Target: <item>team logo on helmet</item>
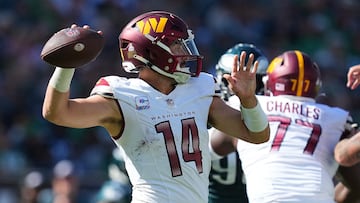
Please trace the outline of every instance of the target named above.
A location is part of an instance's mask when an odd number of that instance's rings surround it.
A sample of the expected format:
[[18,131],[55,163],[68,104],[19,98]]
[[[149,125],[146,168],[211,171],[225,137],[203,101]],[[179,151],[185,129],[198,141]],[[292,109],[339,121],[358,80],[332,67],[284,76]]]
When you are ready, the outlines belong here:
[[160,17],[159,21],[155,18],[150,18],[147,20],[142,20],[137,22],[136,25],[139,29],[144,35],[148,34],[152,31],[151,30],[155,32],[156,33],[160,33],[164,32],[164,29],[168,20],[168,18],[162,17]]

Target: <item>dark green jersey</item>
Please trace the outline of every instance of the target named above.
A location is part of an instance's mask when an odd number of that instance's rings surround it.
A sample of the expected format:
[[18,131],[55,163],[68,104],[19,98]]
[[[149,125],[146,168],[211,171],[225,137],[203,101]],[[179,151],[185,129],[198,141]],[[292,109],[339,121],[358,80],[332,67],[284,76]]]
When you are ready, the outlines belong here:
[[234,152],[221,159],[212,161],[212,165],[211,170],[209,177],[210,184],[209,187],[209,203],[247,203],[248,201],[246,194],[246,190],[243,178],[243,172],[241,167],[241,163],[237,152]]

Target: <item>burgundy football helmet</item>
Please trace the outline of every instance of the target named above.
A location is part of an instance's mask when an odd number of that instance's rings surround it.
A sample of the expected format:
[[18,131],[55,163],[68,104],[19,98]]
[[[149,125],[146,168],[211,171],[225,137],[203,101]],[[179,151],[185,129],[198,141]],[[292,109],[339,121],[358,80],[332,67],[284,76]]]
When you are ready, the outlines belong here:
[[[151,11],[143,14],[135,18],[129,23],[125,27],[119,35],[119,43],[121,55],[123,63],[123,68],[128,72],[138,72],[139,68],[147,66],[159,73],[175,79],[179,83],[185,83],[190,76],[197,77],[202,69],[202,56],[200,56],[194,41],[194,36],[191,30],[189,30],[187,24],[180,18],[172,13],[161,11]],[[184,54],[179,55],[173,52],[170,48],[173,44],[180,44]]]
[[274,58],[271,62],[267,70],[267,74],[264,78],[265,90],[265,95],[291,95],[305,97],[315,98],[317,95],[321,86],[320,71],[316,63],[314,63],[308,55],[300,51],[296,50],[287,51],[280,55]]

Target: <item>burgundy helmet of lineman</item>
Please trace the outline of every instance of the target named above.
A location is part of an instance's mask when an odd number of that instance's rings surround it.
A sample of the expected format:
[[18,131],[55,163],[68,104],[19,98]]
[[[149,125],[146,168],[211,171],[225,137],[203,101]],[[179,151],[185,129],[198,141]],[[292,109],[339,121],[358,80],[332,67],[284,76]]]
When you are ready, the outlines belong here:
[[314,98],[318,95],[321,86],[320,71],[318,66],[311,59],[306,53],[296,50],[290,50],[292,51],[287,51],[276,57],[272,60],[267,70],[267,74],[264,78],[265,92],[266,95],[271,95],[275,96],[280,95],[289,95],[305,97]]
[[[128,72],[138,72],[139,68],[148,67],[161,74],[175,79],[179,83],[184,83],[191,77],[197,77],[201,71],[202,65],[202,57],[199,53],[194,41],[194,35],[183,20],[177,16],[171,13],[163,11],[153,11],[142,14],[136,17],[127,24],[119,35],[119,45],[124,69]],[[175,43],[180,44],[185,53],[182,55],[176,55],[170,50],[170,46]]]

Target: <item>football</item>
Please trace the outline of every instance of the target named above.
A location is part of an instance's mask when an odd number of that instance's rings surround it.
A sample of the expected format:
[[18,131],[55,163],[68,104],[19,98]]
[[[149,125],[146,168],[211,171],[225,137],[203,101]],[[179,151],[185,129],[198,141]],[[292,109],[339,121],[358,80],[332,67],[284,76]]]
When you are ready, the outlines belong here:
[[42,60],[50,64],[58,67],[67,68],[76,68],[84,65],[96,59],[96,58],[100,53],[103,48],[104,44],[104,40],[103,36],[96,31],[88,28],[78,27],[72,27],[63,29],[55,33],[44,45],[40,55]]

